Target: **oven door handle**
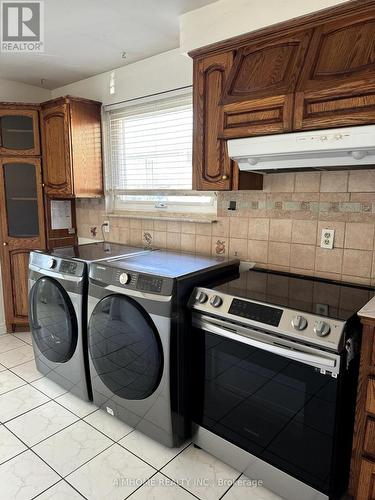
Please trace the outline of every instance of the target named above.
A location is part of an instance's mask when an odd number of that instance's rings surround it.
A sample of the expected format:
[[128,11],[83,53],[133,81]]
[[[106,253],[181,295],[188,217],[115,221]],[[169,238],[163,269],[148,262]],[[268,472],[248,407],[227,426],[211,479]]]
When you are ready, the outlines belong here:
[[217,326],[207,322],[195,320],[193,325],[208,332],[216,334],[222,337],[243,343],[280,356],[306,364],[331,371],[337,372],[337,363],[336,359],[329,358],[322,356],[312,354],[299,350],[285,348],[281,347],[254,339],[248,336],[243,335],[219,326]]

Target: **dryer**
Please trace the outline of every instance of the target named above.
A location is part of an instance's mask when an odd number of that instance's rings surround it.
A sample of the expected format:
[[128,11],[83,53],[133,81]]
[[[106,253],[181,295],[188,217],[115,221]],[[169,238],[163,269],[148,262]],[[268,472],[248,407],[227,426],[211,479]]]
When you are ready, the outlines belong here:
[[29,312],[30,326],[37,369],[44,375],[84,400],[92,400],[90,380],[88,370],[87,345],[87,310],[88,264],[94,259],[106,259],[110,256],[114,257],[146,252],[141,248],[131,247],[105,242],[57,249],[49,253],[31,252],[29,266]]
[[199,283],[222,283],[238,275],[239,260],[229,260],[159,250],[148,254],[138,255],[130,258],[91,264],[90,269],[88,306],[88,344],[90,371],[94,402],[109,413],[165,445],[171,447],[179,446],[189,434],[189,319],[186,305],[192,289]]

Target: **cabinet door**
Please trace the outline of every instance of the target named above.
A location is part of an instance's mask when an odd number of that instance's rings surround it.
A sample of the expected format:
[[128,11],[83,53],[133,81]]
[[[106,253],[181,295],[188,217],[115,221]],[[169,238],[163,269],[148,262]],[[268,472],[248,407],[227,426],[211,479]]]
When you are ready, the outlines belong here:
[[42,109],[42,134],[43,156],[43,176],[46,194],[57,196],[73,196],[73,191],[70,133],[68,105],[64,104],[58,106],[49,108]]
[[22,110],[8,108],[10,109],[0,109],[0,154],[6,155],[27,156],[40,156],[39,118],[37,110]]
[[45,248],[45,234],[42,185],[40,160],[27,158],[5,158],[0,160],[0,198],[1,202],[0,215],[2,247],[2,272],[3,278],[6,320],[8,327],[17,324],[27,324],[27,310],[28,296],[27,291],[28,259],[30,250]]
[[358,485],[356,500],[375,500],[375,463],[367,460],[363,459],[361,463],[360,475]]
[[194,131],[193,154],[193,188],[200,190],[229,190],[232,186],[232,175],[233,165],[228,156],[226,141],[220,138],[223,133],[224,116],[221,101],[225,84],[232,62],[232,53],[229,52],[194,61]]
[[314,129],[374,123],[375,89],[374,73],[375,69],[375,20],[372,6],[372,13],[370,8],[366,8],[352,16],[338,21],[332,21],[317,28],[314,33],[297,90],[294,125],[294,129]]

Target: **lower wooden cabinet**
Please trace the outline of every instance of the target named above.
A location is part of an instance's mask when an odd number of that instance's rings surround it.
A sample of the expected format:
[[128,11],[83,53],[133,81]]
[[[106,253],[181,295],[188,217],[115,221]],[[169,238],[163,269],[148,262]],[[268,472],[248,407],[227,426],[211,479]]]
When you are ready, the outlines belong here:
[[349,492],[356,500],[375,500],[375,361],[374,351],[375,329],[375,319],[361,319],[364,325],[362,337],[361,358],[358,387],[354,436],[352,451],[351,474]]
[[356,500],[375,500],[375,462],[364,459],[361,462],[359,481],[357,493]]

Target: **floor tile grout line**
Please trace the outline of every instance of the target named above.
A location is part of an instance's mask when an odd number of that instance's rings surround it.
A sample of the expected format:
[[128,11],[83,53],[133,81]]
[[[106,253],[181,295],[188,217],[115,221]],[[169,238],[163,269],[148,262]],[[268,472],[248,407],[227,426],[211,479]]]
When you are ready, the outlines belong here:
[[235,484],[240,478],[243,474],[244,473],[239,473],[239,475],[228,488],[224,493],[218,500],[223,500],[225,496],[233,487]]
[[169,480],[173,482],[175,484],[180,488],[187,492],[191,495],[199,500],[202,500],[194,493],[193,493],[183,486],[179,485],[176,481],[175,479],[171,479],[171,478],[161,471],[158,472],[161,474]]
[[86,500],[90,500],[85,496],[77,489],[69,483],[63,478],[61,480],[42,491],[43,492],[37,493],[39,494],[35,496],[30,500],[37,500],[40,496],[48,491],[54,487],[58,484],[62,482],[67,484],[74,490],[83,498]]

